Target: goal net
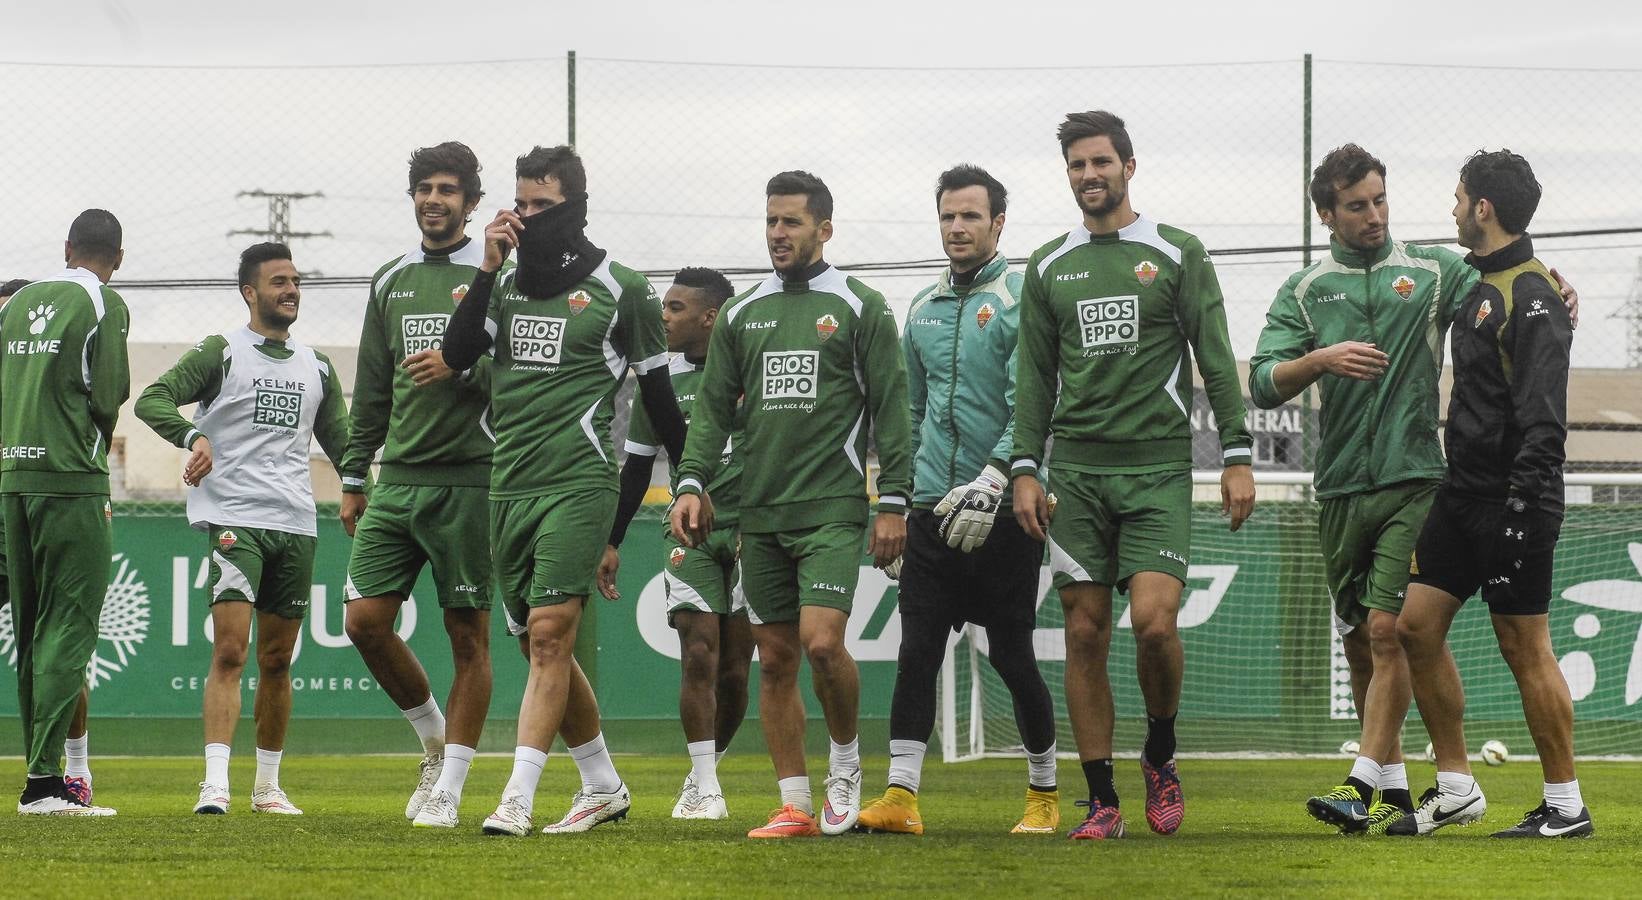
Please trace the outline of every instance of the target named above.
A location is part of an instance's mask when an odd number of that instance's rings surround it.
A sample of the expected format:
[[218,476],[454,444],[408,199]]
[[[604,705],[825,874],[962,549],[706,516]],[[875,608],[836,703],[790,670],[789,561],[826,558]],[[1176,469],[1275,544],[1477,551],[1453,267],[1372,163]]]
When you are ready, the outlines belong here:
[[[1219,516],[1218,473],[1196,473],[1198,501],[1194,506],[1192,561],[1178,622],[1187,660],[1177,729],[1181,754],[1335,754],[1359,733],[1342,644],[1334,629],[1318,543],[1317,514],[1306,473],[1262,473],[1256,515],[1233,535]],[[1576,752],[1584,757],[1642,754],[1642,475],[1568,475],[1568,509],[1556,555],[1550,623],[1553,648],[1574,700]],[[1023,753],[1008,691],[988,663],[985,630],[969,626],[950,642],[940,684],[940,740],[946,761]],[[1467,739],[1474,749],[1487,739],[1503,740],[1516,756],[1533,754],[1515,683],[1499,654],[1485,605],[1473,597],[1458,614],[1449,638],[1466,690]],[[1125,596],[1115,596],[1109,667],[1116,711],[1114,751],[1137,755],[1146,734],[1145,712],[1135,675],[1135,652]],[[1040,572],[1038,625],[1034,642],[1041,671],[1055,699],[1060,752],[1076,753],[1064,705],[1065,651],[1061,609],[1046,565]],[[1404,750],[1412,757],[1423,756],[1428,739],[1414,709],[1404,730]]]

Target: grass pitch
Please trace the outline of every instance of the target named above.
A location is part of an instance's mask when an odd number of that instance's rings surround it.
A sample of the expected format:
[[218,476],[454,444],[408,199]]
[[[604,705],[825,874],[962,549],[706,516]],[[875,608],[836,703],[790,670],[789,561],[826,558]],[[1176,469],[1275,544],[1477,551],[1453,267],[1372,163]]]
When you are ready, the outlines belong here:
[[[113,820],[0,818],[0,895],[85,897],[628,896],[882,896],[909,891],[938,896],[1223,896],[1230,893],[1348,897],[1410,892],[1423,896],[1636,896],[1642,839],[1642,764],[1585,763],[1579,774],[1598,829],[1592,840],[1502,842],[1487,837],[1539,802],[1538,764],[1520,761],[1478,772],[1491,807],[1483,824],[1419,839],[1345,837],[1308,819],[1302,807],[1307,794],[1333,786],[1345,773],[1346,761],[1182,761],[1188,813],[1181,833],[1164,839],[1145,830],[1143,792],[1136,762],[1120,759],[1118,770],[1129,836],[1109,843],[1067,841],[1083,780],[1075,762],[1061,761],[1062,830],[1052,838],[1008,835],[1022,808],[1025,762],[1002,760],[927,766],[920,803],[927,830],[923,837],[874,835],[759,842],[743,837],[776,803],[768,760],[752,754],[731,755],[721,767],[732,818],[725,822],[674,822],[668,814],[688,761],[681,756],[618,757],[618,766],[636,798],[630,820],[577,836],[486,837],[478,827],[498,799],[511,762],[495,755],[478,758],[463,799],[461,828],[453,832],[412,829],[401,814],[416,771],[410,756],[289,756],[281,780],[306,815],[297,819],[249,814],[253,761],[246,752],[233,763],[233,811],[223,818],[190,815],[203,762],[190,757],[94,759],[97,801],[120,810]],[[557,819],[575,788],[572,765],[561,753],[553,755],[536,801],[538,822]],[[866,759],[866,798],[882,792],[886,759]],[[1431,777],[1430,764],[1413,763],[1416,794]],[[810,762],[817,788],[825,759]]]

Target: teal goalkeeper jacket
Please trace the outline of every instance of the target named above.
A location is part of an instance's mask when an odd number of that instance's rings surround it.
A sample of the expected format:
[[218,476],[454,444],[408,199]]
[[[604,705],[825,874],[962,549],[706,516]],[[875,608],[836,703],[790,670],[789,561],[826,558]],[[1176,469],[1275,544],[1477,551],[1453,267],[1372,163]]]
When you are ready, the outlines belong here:
[[911,409],[914,508],[931,508],[955,487],[970,482],[989,462],[1007,474],[1012,443],[1019,299],[1023,274],[1009,271],[1006,257],[1000,253],[985,265],[968,286],[953,286],[950,268],[914,298],[902,337]]

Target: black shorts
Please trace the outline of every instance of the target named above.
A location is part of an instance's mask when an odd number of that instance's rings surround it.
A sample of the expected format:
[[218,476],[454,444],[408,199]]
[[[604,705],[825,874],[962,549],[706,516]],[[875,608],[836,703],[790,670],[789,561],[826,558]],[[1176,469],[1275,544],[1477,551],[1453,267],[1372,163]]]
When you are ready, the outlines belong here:
[[1552,587],[1553,557],[1562,522],[1562,515],[1535,510],[1529,512],[1528,538],[1521,568],[1510,572],[1499,550],[1504,509],[1504,499],[1480,498],[1458,495],[1444,488],[1437,493],[1416,544],[1408,581],[1435,587],[1464,601],[1480,590],[1492,613],[1507,615],[1540,615],[1548,613]]
[[948,546],[938,533],[939,519],[929,510],[913,509],[909,514],[899,593],[899,604],[903,620],[912,617],[932,618],[956,629],[966,622],[985,627],[1013,626],[1034,629],[1044,545],[1030,538],[1007,511],[999,514],[984,544],[968,554]]

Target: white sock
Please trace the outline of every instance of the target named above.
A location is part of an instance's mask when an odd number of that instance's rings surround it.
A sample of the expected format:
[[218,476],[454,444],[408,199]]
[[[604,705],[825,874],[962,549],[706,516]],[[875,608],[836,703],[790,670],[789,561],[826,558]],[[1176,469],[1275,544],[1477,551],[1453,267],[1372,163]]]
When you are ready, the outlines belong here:
[[435,698],[430,694],[427,700],[419,706],[401,710],[413,728],[423,746],[424,750],[430,752],[443,750],[445,743],[445,733],[446,721]]
[[1436,780],[1439,790],[1448,793],[1461,796],[1468,796],[1476,790],[1476,783],[1473,775],[1454,772],[1439,771],[1436,774]]
[[229,764],[231,752],[230,745],[222,743],[210,743],[205,746],[206,771],[204,780],[208,784],[226,789],[229,785]]
[[1378,788],[1383,791],[1397,789],[1407,790],[1408,786],[1405,763],[1396,763],[1382,766],[1380,781]]
[[607,749],[602,732],[586,743],[568,750],[580,773],[584,792],[610,793],[619,790],[622,784]]
[[1577,779],[1569,782],[1560,784],[1544,783],[1543,790],[1546,804],[1570,819],[1576,816],[1585,807]]
[[841,744],[830,740],[829,769],[829,774],[847,774],[860,768],[858,737],[852,739],[846,744]]
[[534,797],[540,777],[548,757],[547,752],[526,746],[517,746],[515,752],[514,766],[509,780],[504,790],[503,798],[512,797],[518,799],[527,810],[533,810]]
[[1372,789],[1379,789],[1382,775],[1382,768],[1377,762],[1364,756],[1358,756],[1355,760],[1349,776],[1364,782]]
[[66,738],[64,746],[64,752],[67,764],[65,773],[67,777],[90,778],[88,741],[89,743],[89,733],[77,738]]
[[1036,787],[1054,790],[1057,784],[1056,773],[1056,745],[1053,741],[1048,748],[1041,753],[1027,753],[1029,768],[1029,784]]
[[279,783],[279,768],[282,757],[282,751],[274,751],[257,748],[255,752],[257,761],[254,788],[259,790],[265,787],[277,787]]
[[446,744],[444,750],[443,768],[434,788],[435,793],[445,791],[454,795],[459,802],[475,753],[475,748],[454,744]]
[[692,775],[700,793],[704,795],[722,795],[723,792],[717,777],[716,768],[717,759],[713,740],[686,743],[692,766]]
[[791,805],[807,815],[813,816],[814,812],[811,788],[807,775],[778,779],[778,785],[783,805]]
[[890,752],[890,761],[888,775],[888,784],[901,786],[914,793],[920,789],[921,769],[928,744],[924,742],[905,740],[891,740],[889,744]]

